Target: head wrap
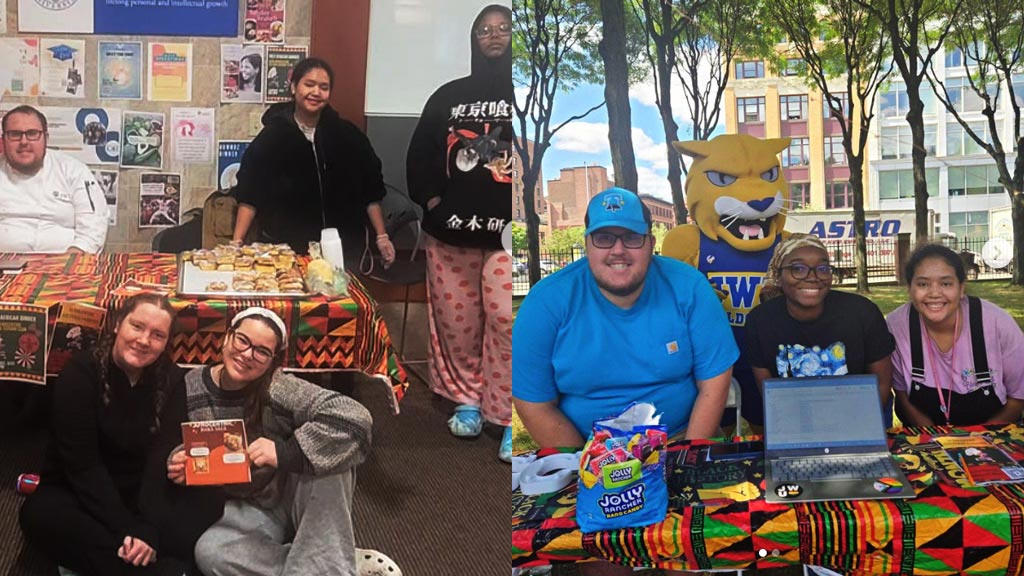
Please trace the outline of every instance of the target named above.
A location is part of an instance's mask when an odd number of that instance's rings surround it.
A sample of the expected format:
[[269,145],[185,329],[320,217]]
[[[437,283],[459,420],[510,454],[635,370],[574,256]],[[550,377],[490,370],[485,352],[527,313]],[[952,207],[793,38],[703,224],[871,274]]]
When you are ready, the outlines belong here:
[[781,241],[776,247],[773,255],[769,263],[761,296],[762,301],[769,299],[780,294],[779,281],[782,269],[782,264],[786,257],[799,248],[811,246],[822,251],[828,256],[828,250],[819,238],[815,235],[800,233],[793,233],[787,238]]
[[281,336],[280,346],[278,347],[278,351],[285,349],[287,345],[287,331],[284,323],[280,317],[272,311],[261,307],[249,307],[234,316],[231,323],[231,327],[237,327],[241,321],[249,317],[258,316],[267,319],[279,329]]

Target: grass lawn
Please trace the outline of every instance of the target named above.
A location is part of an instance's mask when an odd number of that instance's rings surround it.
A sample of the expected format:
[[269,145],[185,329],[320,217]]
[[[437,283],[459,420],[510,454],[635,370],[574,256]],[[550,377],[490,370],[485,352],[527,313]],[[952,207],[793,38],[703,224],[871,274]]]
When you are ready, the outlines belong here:
[[[977,296],[993,302],[1011,314],[1020,326],[1024,329],[1024,288],[1010,285],[1007,280],[969,281],[967,290],[969,295]],[[874,286],[866,296],[872,300],[885,315],[907,301],[906,286]],[[513,446],[515,450],[526,450],[536,448],[515,412],[513,410]],[[513,315],[517,312],[522,300],[521,298],[513,298]]]

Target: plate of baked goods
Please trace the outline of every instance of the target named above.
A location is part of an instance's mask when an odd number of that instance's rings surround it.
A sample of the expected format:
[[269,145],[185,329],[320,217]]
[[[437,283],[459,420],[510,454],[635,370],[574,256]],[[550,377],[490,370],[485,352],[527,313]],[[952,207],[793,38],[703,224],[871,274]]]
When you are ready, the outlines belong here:
[[185,296],[216,298],[247,298],[258,297],[299,298],[311,296],[297,264],[295,252],[286,244],[256,243],[242,246],[221,245],[209,250],[203,249],[183,252],[179,256],[177,294]]

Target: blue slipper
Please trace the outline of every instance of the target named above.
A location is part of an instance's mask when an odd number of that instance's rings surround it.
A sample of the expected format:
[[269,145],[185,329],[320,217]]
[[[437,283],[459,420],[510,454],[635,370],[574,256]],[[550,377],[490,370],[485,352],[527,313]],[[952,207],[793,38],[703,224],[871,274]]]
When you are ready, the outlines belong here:
[[511,426],[506,426],[504,432],[498,454],[499,459],[510,464],[512,453],[512,431]]
[[474,437],[479,436],[482,430],[483,422],[479,406],[461,405],[456,407],[453,415],[448,421],[448,426],[452,434],[458,437]]

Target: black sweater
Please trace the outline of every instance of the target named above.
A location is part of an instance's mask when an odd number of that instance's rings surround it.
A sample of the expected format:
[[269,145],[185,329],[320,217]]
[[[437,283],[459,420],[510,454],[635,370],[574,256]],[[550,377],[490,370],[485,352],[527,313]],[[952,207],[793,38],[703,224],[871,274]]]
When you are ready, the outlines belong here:
[[323,110],[314,135],[316,153],[294,120],[294,102],[272,105],[263,116],[264,127],[247,149],[242,159],[235,191],[238,201],[256,209],[257,240],[288,243],[298,253],[307,254],[309,241],[319,241],[321,228],[334,227],[340,229],[346,249],[346,257],[356,256],[364,243],[364,229],[368,222],[367,206],[382,199],[385,193],[380,161],[366,136],[353,124],[343,119],[329,106]]
[[[451,245],[497,250],[501,248],[501,232],[511,222],[512,186],[512,117],[513,95],[511,73],[511,45],[501,57],[486,58],[471,31],[472,75],[444,84],[428,99],[410,143],[407,155],[407,174],[410,197],[424,207],[423,229],[436,238]],[[511,13],[506,7],[488,6],[476,17],[473,29],[485,13],[495,10],[506,11],[511,19]],[[438,196],[442,201],[432,210],[426,210],[427,201]]]

